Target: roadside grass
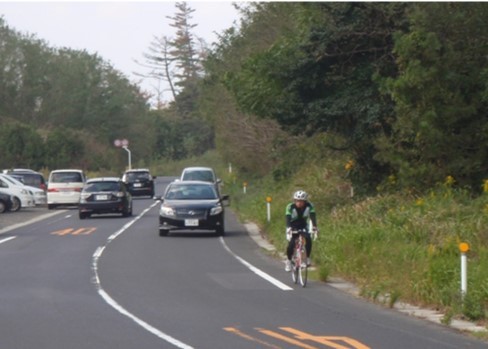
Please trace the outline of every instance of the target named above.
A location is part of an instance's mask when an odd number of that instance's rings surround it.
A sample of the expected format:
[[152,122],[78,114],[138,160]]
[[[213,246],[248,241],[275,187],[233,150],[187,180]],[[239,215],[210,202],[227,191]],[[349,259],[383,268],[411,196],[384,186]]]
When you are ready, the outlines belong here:
[[[286,244],[284,233],[285,222],[284,213],[285,207],[296,189],[301,188],[309,192],[317,210],[320,231],[319,238],[314,244],[313,261],[318,270],[317,277],[324,281],[330,276],[338,276],[354,283],[360,288],[363,296],[375,301],[382,299],[390,308],[399,300],[422,306],[434,308],[451,314],[449,318],[463,318],[484,323],[488,317],[488,192],[479,197],[473,197],[466,191],[442,185],[423,195],[407,193],[381,194],[358,201],[338,189],[345,186],[344,176],[336,177],[315,164],[301,172],[298,178],[292,178],[287,184],[275,183],[271,178],[262,178],[249,181],[245,195],[237,180],[230,187],[233,206],[244,221],[248,220],[257,223],[277,249],[284,251]],[[468,253],[468,292],[462,298],[460,287],[460,255],[459,246],[460,242],[467,242],[472,247]],[[266,199],[271,196],[271,221],[267,221]],[[323,179],[326,172],[327,180]]]
[[[488,318],[488,191],[477,197],[462,189],[453,187],[451,180],[440,184],[427,193],[400,192],[380,193],[374,197],[361,198],[351,197],[351,188],[347,178],[347,158],[329,158],[325,161],[316,161],[302,164],[299,173],[282,180],[277,180],[271,175],[259,178],[230,171],[228,165],[219,161],[217,153],[211,153],[202,158],[186,160],[179,163],[161,165],[156,169],[159,175],[178,175],[183,167],[198,165],[214,167],[223,181],[225,193],[230,194],[232,206],[243,222],[250,221],[257,224],[272,244],[280,251],[285,251],[285,208],[295,190],[300,189],[307,191],[316,207],[320,231],[318,240],[314,242],[312,258],[316,270],[310,276],[325,281],[330,277],[340,277],[357,285],[363,296],[391,307],[398,301],[402,301],[443,311],[446,315],[443,320],[446,324],[454,318],[462,318],[484,324]],[[468,242],[471,248],[468,254],[468,292],[462,297],[460,287],[460,242]],[[271,219],[267,219],[267,197],[271,197],[270,209]],[[244,191],[244,181],[247,185]]]

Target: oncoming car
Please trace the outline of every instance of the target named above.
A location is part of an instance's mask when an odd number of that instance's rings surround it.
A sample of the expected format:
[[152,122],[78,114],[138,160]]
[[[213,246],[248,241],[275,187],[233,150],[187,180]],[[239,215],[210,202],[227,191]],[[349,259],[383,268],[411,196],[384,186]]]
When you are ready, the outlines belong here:
[[80,195],[80,199],[78,207],[80,220],[91,216],[93,214],[120,214],[124,217],[132,215],[132,197],[126,187],[125,183],[118,178],[114,177],[107,177],[103,178],[94,178],[87,181]]
[[182,172],[180,178],[181,181],[186,181],[195,180],[208,182],[214,184],[217,191],[220,195],[221,188],[220,188],[222,181],[217,176],[215,172],[212,168],[208,167],[185,167]]
[[224,206],[228,205],[228,195],[220,197],[216,191],[215,187],[212,183],[200,181],[174,181],[168,185],[164,194],[160,199],[161,203],[159,214],[159,232],[160,236],[166,236],[173,230],[211,230],[222,237],[225,233],[224,222]]

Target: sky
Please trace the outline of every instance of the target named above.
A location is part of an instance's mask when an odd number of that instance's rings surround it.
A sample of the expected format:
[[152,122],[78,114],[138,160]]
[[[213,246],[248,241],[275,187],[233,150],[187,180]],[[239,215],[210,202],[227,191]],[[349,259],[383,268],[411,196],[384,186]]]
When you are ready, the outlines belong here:
[[[169,25],[172,21],[166,16],[173,16],[177,11],[174,1],[25,1],[0,1],[0,15],[9,27],[24,34],[34,35],[48,44],[48,46],[57,48],[66,47],[77,50],[85,50],[91,54],[97,54],[127,76],[131,82],[139,84],[143,90],[151,91],[156,83],[148,79],[141,80],[135,73],[143,74],[149,72],[135,61],[144,62],[143,54],[147,52],[154,37],[175,37],[175,29]],[[208,45],[218,40],[217,33],[221,33],[239,19],[238,13],[233,6],[231,1],[187,1],[189,7],[195,10],[192,15],[192,23],[197,25],[193,31],[196,36],[203,38]],[[162,99],[170,100],[169,92]]]

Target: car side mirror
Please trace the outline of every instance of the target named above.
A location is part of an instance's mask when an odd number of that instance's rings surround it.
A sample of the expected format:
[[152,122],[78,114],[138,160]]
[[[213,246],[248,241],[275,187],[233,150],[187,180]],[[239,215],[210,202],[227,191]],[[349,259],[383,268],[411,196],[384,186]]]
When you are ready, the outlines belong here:
[[226,194],[227,195],[222,195],[221,198],[222,203],[226,206],[229,206],[230,204],[230,196]]

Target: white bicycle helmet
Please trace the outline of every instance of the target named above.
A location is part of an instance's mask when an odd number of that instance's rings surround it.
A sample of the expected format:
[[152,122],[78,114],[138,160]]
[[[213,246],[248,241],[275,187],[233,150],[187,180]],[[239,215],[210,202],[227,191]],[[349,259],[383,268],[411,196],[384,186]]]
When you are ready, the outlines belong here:
[[302,200],[306,201],[308,199],[308,195],[305,191],[299,190],[294,193],[293,198],[295,200]]

